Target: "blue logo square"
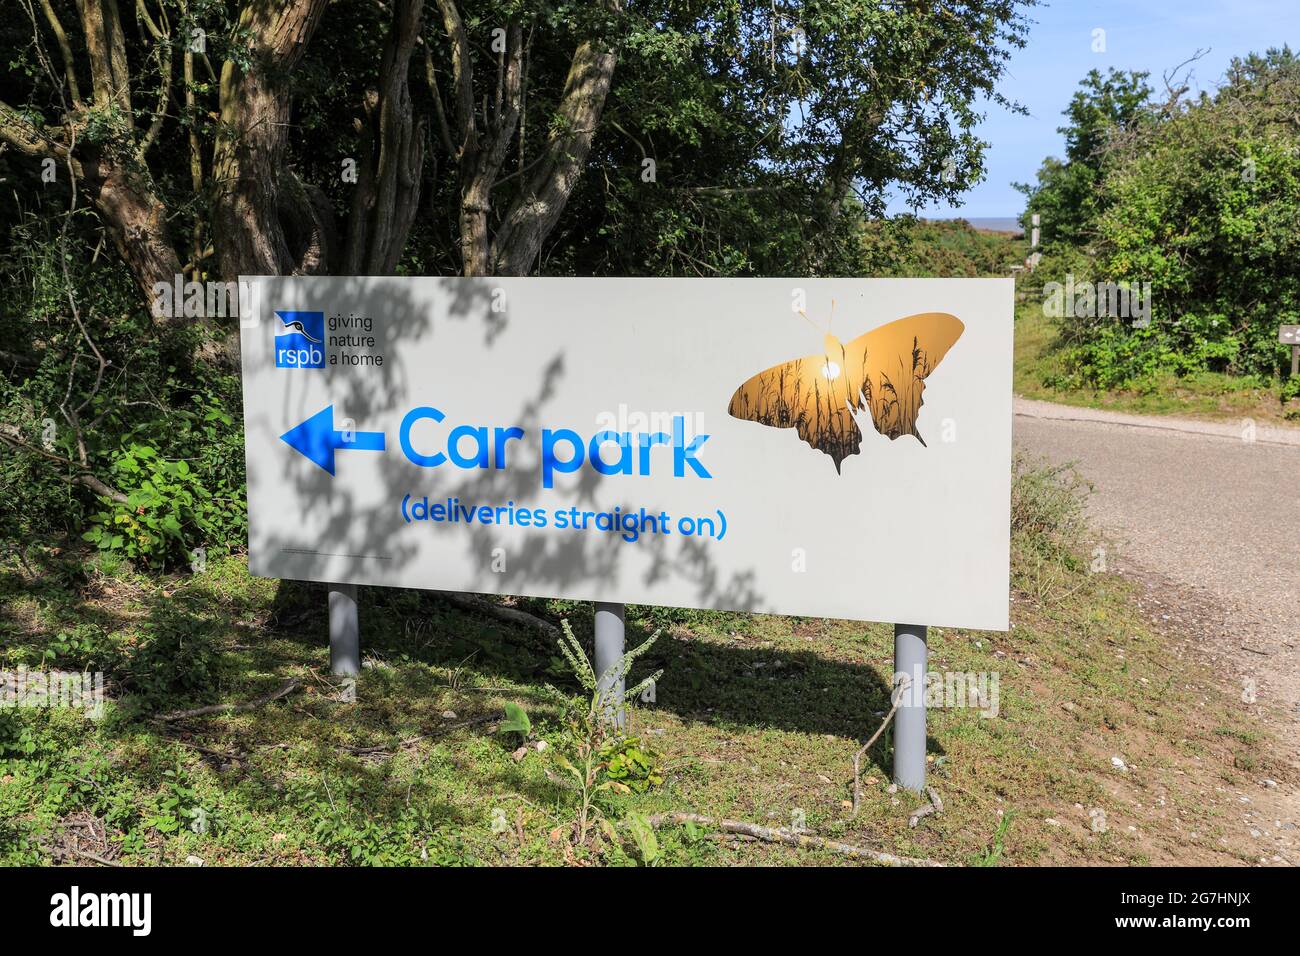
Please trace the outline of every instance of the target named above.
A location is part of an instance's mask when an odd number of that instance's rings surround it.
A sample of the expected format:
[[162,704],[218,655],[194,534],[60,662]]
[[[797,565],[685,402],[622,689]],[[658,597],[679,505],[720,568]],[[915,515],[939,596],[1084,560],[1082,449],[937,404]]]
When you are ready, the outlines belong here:
[[323,368],[325,364],[324,333],[324,311],[284,311],[276,310],[275,314],[282,324],[282,334],[277,334],[275,340],[275,364],[277,368]]

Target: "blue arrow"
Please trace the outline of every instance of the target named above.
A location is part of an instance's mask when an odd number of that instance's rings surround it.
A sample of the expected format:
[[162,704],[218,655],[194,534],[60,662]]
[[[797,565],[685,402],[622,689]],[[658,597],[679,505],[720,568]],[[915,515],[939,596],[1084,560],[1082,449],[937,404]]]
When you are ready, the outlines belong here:
[[350,439],[345,437],[345,433],[334,429],[333,406],[329,405],[280,437],[283,441],[333,476],[335,472],[334,452],[339,449],[350,449],[374,451],[385,451],[385,435],[381,432],[352,431]]

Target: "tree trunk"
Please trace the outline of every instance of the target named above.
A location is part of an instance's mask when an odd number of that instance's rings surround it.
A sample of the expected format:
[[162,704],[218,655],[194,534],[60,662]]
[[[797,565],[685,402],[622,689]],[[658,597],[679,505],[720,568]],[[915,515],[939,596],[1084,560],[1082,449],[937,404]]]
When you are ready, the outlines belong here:
[[468,141],[475,145],[462,156],[462,189],[460,223],[462,235],[463,273],[468,276],[493,274],[493,264],[490,253],[489,216],[491,209],[491,193],[504,163],[509,146],[516,132],[520,111],[522,64],[522,28],[517,24],[509,24],[507,34],[504,69],[500,75],[494,115],[485,118],[487,130],[481,139],[472,136]]
[[349,217],[347,241],[340,266],[346,275],[386,275],[395,272],[418,208],[424,150],[425,124],[415,119],[408,82],[409,64],[420,30],[423,0],[395,0],[392,19],[381,65],[378,90],[369,91],[365,105],[368,121],[361,167]]
[[[491,198],[509,147],[517,132],[522,107],[523,31],[519,24],[509,24],[497,68],[496,91],[490,100],[484,96],[481,121],[477,113],[469,39],[454,0],[437,0],[452,53],[454,124],[446,124],[431,68],[429,73],[441,135],[459,166],[460,194],[459,225],[463,275],[523,275],[530,271],[546,236],[553,230],[582,172],[610,89],[616,57],[601,44],[585,41],[575,51],[547,143],[537,163],[536,172],[522,183],[521,192],[504,215],[494,238],[491,232]],[[621,12],[621,0],[604,0],[614,12]]]
[[128,266],[155,319],[183,319],[178,303],[173,303],[171,317],[159,314],[152,306],[158,298],[153,287],[160,283],[171,289],[176,276],[181,273],[181,263],[168,235],[166,207],[158,197],[147,169],[133,169],[119,165],[101,165],[93,158],[82,163],[83,184],[108,229],[117,250]]
[[213,217],[214,242],[221,272],[228,281],[242,275],[286,275],[322,265],[318,252],[313,260],[311,247],[292,249],[280,216],[285,209],[310,217],[310,227],[297,233],[325,237],[332,227],[320,219],[315,205],[291,194],[281,197],[285,149],[291,105],[289,75],[300,60],[329,0],[286,0],[282,3],[254,2],[245,7],[238,26],[250,35],[251,65],[244,73],[229,59],[223,66],[220,83],[220,124],[215,149],[213,178],[218,185]]
[[582,172],[607,99],[616,63],[616,56],[587,40],[575,52],[557,112],[558,121],[548,141],[543,161],[508,211],[497,233],[492,252],[493,271],[500,275],[525,275],[531,270],[545,239],[554,228]]
[[122,112],[122,118],[129,126],[133,124],[130,91],[130,79],[119,13],[116,0],[79,0],[78,6],[81,12],[86,45],[89,56],[95,106],[99,108],[118,107]]

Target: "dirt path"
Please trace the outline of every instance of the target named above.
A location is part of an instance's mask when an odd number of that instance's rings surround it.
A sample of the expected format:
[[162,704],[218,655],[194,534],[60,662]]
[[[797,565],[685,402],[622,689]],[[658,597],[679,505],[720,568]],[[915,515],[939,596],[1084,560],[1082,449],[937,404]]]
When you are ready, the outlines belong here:
[[[1145,587],[1144,606],[1153,619],[1188,637],[1189,646],[1243,690],[1243,701],[1274,726],[1292,771],[1300,771],[1300,429],[1249,428],[1247,424],[1222,424],[1122,414],[1015,399],[1015,442],[1027,452],[1058,462],[1073,461],[1095,486],[1089,512],[1113,543],[1105,556],[1109,567],[1137,578]],[[1283,784],[1266,801],[1290,818],[1289,845],[1297,843],[1295,826],[1300,823],[1300,791]]]

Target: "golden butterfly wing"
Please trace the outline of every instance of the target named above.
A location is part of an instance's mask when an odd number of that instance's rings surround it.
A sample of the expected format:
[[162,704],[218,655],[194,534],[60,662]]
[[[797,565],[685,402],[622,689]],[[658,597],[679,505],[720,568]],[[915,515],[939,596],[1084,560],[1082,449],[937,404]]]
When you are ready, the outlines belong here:
[[733,394],[728,409],[730,416],[777,428],[795,428],[800,438],[810,446],[832,457],[838,470],[843,459],[859,451],[861,434],[848,407],[848,392],[826,373],[834,370],[832,355],[839,353],[838,342],[834,348],[827,347],[826,354],[808,356],[776,365],[747,379]]
[[916,435],[915,419],[920,407],[924,380],[960,336],[964,326],[956,317],[945,313],[925,313],[904,318],[870,331],[846,344],[827,334],[822,353],[781,363],[747,379],[734,393],[727,412],[734,417],[777,428],[796,428],[800,440],[831,457],[838,472],[844,459],[860,452],[861,434],[853,414],[869,407],[876,430],[892,439],[902,434]]
[[853,403],[856,410],[867,407],[876,431],[892,440],[909,434],[926,444],[915,425],[922,405],[926,380],[964,332],[964,323],[949,313],[932,312],[912,315],[873,329],[844,346],[844,361],[849,382],[846,388],[861,399]]

